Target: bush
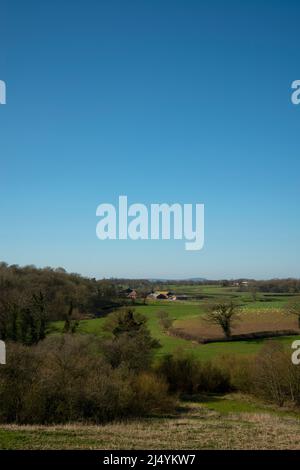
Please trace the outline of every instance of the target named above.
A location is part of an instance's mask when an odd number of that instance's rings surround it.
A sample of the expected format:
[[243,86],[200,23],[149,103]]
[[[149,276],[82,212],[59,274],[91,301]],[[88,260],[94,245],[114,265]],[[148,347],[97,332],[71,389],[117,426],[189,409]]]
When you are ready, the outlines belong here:
[[246,393],[250,393],[254,391],[254,386],[253,379],[254,381],[253,368],[253,358],[246,356],[247,357],[232,355],[234,354],[226,354],[228,355],[223,355],[217,359],[216,364],[222,369],[223,369],[230,378],[231,387],[234,391],[238,391]]
[[167,386],[159,379],[150,375],[138,375],[123,365],[113,368],[100,353],[101,349],[101,344],[87,336],[83,337],[71,335],[55,337],[50,337],[33,347],[27,347],[11,343],[7,345],[7,365],[0,368],[0,422],[14,422],[26,424],[39,424],[62,423],[78,421],[86,421],[98,423],[135,416],[140,416],[157,411],[161,412],[169,411],[173,402],[167,397]]
[[150,368],[152,362],[154,350],[159,346],[159,342],[152,338],[149,330],[146,325],[147,320],[144,316],[137,314],[131,309],[124,309],[108,316],[106,323],[106,330],[111,333],[112,338],[103,343],[102,350],[107,362],[114,368],[122,366],[127,368],[136,372],[146,370]]
[[255,357],[237,358],[233,356],[225,356],[221,358],[222,362],[222,367],[230,374],[230,381],[233,388],[235,390],[250,394],[281,406],[287,403],[298,405],[300,404],[300,368],[292,364],[290,352],[286,350],[282,344],[275,341],[267,341]]
[[157,312],[157,316],[159,319],[159,324],[164,331],[166,331],[170,329],[172,325],[173,321],[172,320],[169,316],[168,312],[162,310]]
[[171,355],[164,357],[158,367],[158,371],[167,381],[171,391],[192,394],[204,392],[207,393],[219,393],[231,390],[230,377],[227,371],[208,361],[203,362],[188,354],[178,351],[175,355],[171,356]]
[[0,420],[6,422],[23,422],[25,401],[28,400],[29,394],[33,391],[33,387],[38,379],[39,375],[40,362],[33,349],[19,344],[11,344],[7,343],[7,365],[1,366],[0,371]]
[[149,372],[143,372],[137,376],[133,383],[133,387],[135,394],[133,406],[135,407],[139,414],[145,415],[151,413],[151,414],[164,413],[173,411],[176,404],[176,398],[168,394],[168,384],[162,377],[158,377],[156,374]]

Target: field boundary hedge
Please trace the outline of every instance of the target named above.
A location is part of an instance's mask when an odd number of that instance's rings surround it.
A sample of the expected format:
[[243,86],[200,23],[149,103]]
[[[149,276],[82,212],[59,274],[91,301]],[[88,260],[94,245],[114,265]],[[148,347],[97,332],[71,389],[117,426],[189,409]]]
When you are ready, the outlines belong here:
[[169,335],[173,336],[188,340],[195,341],[200,344],[204,344],[220,342],[229,342],[247,340],[251,340],[268,338],[284,336],[294,336],[300,334],[300,330],[294,329],[283,330],[265,331],[261,331],[242,334],[236,335],[233,334],[229,339],[223,336],[212,338],[207,338],[194,335],[187,333],[182,330],[178,328],[173,328],[168,329]]

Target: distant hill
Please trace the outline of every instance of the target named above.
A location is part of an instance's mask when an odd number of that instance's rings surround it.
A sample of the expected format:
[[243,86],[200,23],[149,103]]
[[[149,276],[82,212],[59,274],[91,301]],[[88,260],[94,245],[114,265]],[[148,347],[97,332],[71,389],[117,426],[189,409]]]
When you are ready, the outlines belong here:
[[175,281],[173,282],[178,282],[182,281],[185,282],[189,281],[194,282],[204,282],[208,280],[206,278],[196,277],[194,278],[178,278],[174,279],[160,278],[154,278],[146,279],[150,282],[164,282],[162,283],[170,282]]

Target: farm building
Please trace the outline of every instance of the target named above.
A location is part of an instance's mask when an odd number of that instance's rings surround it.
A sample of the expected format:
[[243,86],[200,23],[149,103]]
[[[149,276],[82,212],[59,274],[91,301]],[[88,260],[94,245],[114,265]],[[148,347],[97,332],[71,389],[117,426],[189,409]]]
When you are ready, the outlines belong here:
[[129,294],[128,292],[127,298],[134,300],[137,298],[137,292],[134,290],[132,290]]
[[122,290],[120,293],[120,297],[123,297],[135,300],[137,297],[137,293],[134,289],[129,288]]
[[150,298],[160,300],[174,300],[175,298],[174,294],[172,292],[168,291],[159,291],[149,294],[148,298]]
[[156,297],[156,299],[160,300],[161,299],[166,299],[164,300],[168,299],[168,295],[165,293],[159,293]]

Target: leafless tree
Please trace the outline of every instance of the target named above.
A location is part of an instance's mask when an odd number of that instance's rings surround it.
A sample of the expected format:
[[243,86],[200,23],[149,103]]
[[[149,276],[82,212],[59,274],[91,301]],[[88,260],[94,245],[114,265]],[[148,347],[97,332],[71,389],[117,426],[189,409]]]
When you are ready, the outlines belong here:
[[231,339],[233,321],[237,319],[238,309],[238,305],[231,301],[223,300],[208,306],[207,310],[208,310],[204,318],[208,323],[220,326],[222,329],[227,339]]
[[285,308],[285,311],[287,314],[297,316],[298,320],[298,328],[300,328],[300,297],[295,297],[294,299],[289,302],[288,303]]

